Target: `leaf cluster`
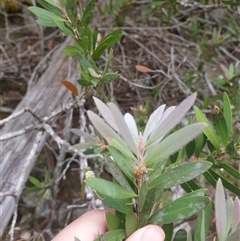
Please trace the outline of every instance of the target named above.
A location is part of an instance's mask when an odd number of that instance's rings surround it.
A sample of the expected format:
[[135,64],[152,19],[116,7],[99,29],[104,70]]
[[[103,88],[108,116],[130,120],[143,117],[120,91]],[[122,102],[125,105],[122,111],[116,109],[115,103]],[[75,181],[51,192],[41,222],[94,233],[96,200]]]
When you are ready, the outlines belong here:
[[[29,7],[30,11],[37,16],[37,23],[40,25],[50,27],[57,27],[66,35],[72,37],[74,41],[73,45],[65,47],[64,50],[65,54],[71,57],[76,57],[80,67],[78,69],[81,76],[77,83],[82,86],[99,86],[97,85],[108,83],[120,76],[115,72],[107,72],[113,55],[113,51],[111,48],[122,38],[121,29],[115,29],[102,38],[98,31],[97,25],[95,28],[90,27],[90,23],[94,15],[95,7],[95,0],[89,1],[85,8],[82,7],[81,1],[75,0],[68,1],[62,0],[57,1],[49,0],[39,0],[38,2],[43,8],[33,6]],[[107,61],[103,70],[98,69],[96,62],[107,49],[110,49]],[[76,96],[76,86],[71,86],[65,82],[64,85]]]

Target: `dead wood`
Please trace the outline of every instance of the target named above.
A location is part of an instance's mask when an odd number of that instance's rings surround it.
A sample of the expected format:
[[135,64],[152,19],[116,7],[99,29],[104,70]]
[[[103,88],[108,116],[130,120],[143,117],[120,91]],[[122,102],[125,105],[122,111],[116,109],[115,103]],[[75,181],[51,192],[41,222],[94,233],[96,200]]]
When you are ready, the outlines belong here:
[[[5,141],[1,142],[0,176],[0,194],[9,193],[12,195],[8,196],[0,195],[0,237],[1,237],[14,211],[15,197],[17,201],[24,187],[25,183],[44,144],[48,134],[41,130],[35,130],[21,136]],[[67,45],[68,40],[66,40],[53,54],[46,70],[38,80],[36,84],[31,88],[17,107],[13,114],[17,112],[25,107],[29,107],[41,118],[48,116],[55,110],[61,108],[61,103],[66,103],[71,95],[61,84],[61,80],[67,79],[76,80],[77,76],[76,68],[75,64],[69,68],[70,63],[68,58],[62,51],[63,47]],[[1,135],[23,129],[27,126],[37,121],[33,116],[26,112],[21,116],[4,125],[4,126],[1,130]]]

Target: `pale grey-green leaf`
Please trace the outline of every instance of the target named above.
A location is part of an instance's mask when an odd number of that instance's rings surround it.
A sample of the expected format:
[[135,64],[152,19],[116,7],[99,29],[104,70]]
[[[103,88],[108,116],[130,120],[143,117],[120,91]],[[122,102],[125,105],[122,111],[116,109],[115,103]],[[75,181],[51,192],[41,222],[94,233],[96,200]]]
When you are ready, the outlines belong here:
[[143,136],[145,143],[147,139],[150,134],[156,129],[160,122],[163,115],[164,110],[166,105],[162,105],[158,107],[150,116],[145,128],[143,135]]
[[132,115],[128,113],[127,112],[124,116],[125,122],[126,122],[128,127],[135,142],[138,142],[138,129],[135,121]]
[[102,137],[108,141],[112,138],[114,139],[119,143],[124,146],[125,146],[125,143],[117,133],[109,126],[97,115],[91,111],[87,111],[88,116],[94,126],[97,130],[102,136]]
[[238,227],[239,225],[240,227],[240,221],[239,217],[240,211],[240,201],[238,197],[235,197],[234,202],[233,200],[232,215],[232,223],[231,228],[234,232]]
[[119,129],[119,131],[122,137],[129,147],[134,153],[137,153],[137,148],[133,138],[127,125],[121,112],[117,106],[113,103],[109,102],[108,105],[111,111]]
[[99,99],[95,97],[93,97],[95,103],[100,113],[105,120],[112,128],[118,132],[119,132],[119,130],[115,120],[113,116],[111,111],[108,106]]
[[225,241],[226,229],[226,203],[224,190],[221,179],[218,179],[216,187],[215,202],[215,208],[216,224],[216,228],[219,241]]
[[148,164],[156,162],[154,161],[159,161],[168,157],[184,146],[202,132],[206,125],[205,123],[196,123],[185,127],[184,128],[177,131],[170,135],[156,146],[152,152],[146,157],[145,163]]
[[171,129],[177,125],[189,110],[191,108],[195,101],[196,97],[196,93],[193,94],[187,98],[169,114],[157,128],[154,132],[150,137],[148,141],[147,140],[147,145],[151,144],[153,142],[159,138],[163,136],[168,133]]

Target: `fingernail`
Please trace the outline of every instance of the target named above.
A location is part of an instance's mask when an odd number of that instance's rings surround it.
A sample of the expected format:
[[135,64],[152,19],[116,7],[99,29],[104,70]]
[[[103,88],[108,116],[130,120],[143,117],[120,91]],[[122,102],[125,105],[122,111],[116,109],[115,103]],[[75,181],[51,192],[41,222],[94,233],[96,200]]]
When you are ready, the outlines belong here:
[[148,227],[144,232],[142,236],[140,241],[163,241],[165,237],[163,233],[163,232],[159,226],[159,228],[157,227]]

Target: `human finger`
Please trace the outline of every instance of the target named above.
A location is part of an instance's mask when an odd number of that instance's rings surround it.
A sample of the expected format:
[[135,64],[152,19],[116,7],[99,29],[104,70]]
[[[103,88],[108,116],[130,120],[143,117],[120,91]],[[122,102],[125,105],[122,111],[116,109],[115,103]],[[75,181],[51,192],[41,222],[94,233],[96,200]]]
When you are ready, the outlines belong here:
[[134,232],[126,241],[164,241],[165,237],[164,230],[163,232],[162,228],[156,225],[148,225]]
[[105,216],[106,212],[112,212],[112,210],[92,210],[88,212],[87,212],[70,224],[59,233],[52,241],[73,241],[75,236],[76,237],[82,241],[91,241],[98,237],[101,234],[105,233],[107,230],[106,218]]

